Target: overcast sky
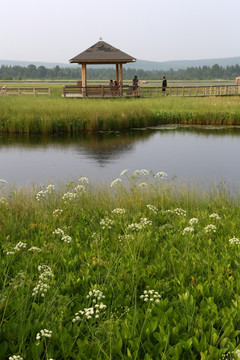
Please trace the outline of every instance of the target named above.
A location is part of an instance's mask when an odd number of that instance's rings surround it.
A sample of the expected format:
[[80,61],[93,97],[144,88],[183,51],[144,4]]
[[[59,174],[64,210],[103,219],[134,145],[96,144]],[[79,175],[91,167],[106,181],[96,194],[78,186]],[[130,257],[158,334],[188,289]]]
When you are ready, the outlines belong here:
[[240,56],[239,36],[240,30],[240,0],[100,0],[0,0],[1,20],[0,49],[0,60],[6,60],[60,62],[67,63],[70,59],[94,44],[102,37],[104,41],[138,59],[157,61],[221,58]]

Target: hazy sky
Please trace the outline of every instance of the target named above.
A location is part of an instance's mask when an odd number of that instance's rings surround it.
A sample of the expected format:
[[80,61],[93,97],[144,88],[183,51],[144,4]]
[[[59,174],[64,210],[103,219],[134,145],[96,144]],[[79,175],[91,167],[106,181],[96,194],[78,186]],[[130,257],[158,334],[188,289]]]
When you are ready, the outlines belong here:
[[0,49],[0,60],[13,60],[59,62],[67,63],[70,59],[94,44],[102,37],[104,41],[138,59],[156,61],[205,59],[210,58],[222,58],[240,56],[239,36],[240,32],[240,0],[100,0],[0,0],[1,20]]

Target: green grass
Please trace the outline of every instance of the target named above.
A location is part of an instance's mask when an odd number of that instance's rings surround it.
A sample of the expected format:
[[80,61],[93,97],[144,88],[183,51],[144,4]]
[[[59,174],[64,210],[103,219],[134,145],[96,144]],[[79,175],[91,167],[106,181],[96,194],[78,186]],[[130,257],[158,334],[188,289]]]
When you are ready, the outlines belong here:
[[[240,245],[231,244],[229,240],[239,236],[240,228],[239,213],[240,209],[239,194],[232,195],[224,186],[205,190],[191,186],[175,185],[171,180],[156,178],[143,171],[135,175],[125,174],[113,183],[102,187],[93,187],[82,181],[67,184],[65,188],[55,190],[51,187],[40,189],[6,189],[2,182],[0,200],[1,251],[0,266],[0,360],[19,354],[24,360],[55,359],[155,359],[237,359],[240,339],[239,321],[240,285],[239,267],[240,263]],[[94,307],[93,289],[100,291],[94,313],[88,320],[83,309]],[[52,331],[52,337],[36,339],[37,334],[44,329]],[[47,285],[44,298],[36,288],[42,282]],[[154,289],[156,298],[150,302],[145,292]],[[192,225],[188,223],[193,217],[199,220]],[[122,214],[112,211],[121,208]],[[215,225],[206,233],[209,224]],[[30,250],[34,246],[40,250]],[[190,226],[195,230],[188,232]]]
[[[83,131],[106,131],[110,130],[117,131],[128,130],[132,128],[140,128],[165,124],[223,125],[240,125],[239,97],[184,98],[164,97],[156,99],[67,99],[61,98],[61,86],[58,84],[51,84],[51,95],[34,97],[29,95],[25,96],[12,95],[4,96],[0,96],[0,133],[35,134],[50,134],[63,133],[76,134]],[[47,86],[44,82],[43,86]]]

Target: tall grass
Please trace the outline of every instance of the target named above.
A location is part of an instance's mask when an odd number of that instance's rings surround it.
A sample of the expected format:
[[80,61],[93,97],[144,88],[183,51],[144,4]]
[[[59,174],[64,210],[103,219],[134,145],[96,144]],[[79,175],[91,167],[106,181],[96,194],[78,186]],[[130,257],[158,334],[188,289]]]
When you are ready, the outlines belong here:
[[1,285],[0,302],[0,359],[7,359],[15,354],[29,360],[50,359],[184,359],[237,359],[240,339],[239,323],[240,279],[239,271],[240,257],[238,236],[240,231],[239,213],[240,209],[238,195],[232,196],[227,189],[214,187],[208,190],[175,184],[162,173],[157,176],[144,170],[130,174],[126,173],[104,187],[91,187],[84,177],[57,190],[51,185],[41,189],[6,189],[3,180],[0,202],[1,242],[0,279]]
[[43,96],[39,97],[8,95],[10,96],[0,96],[0,133],[16,133],[23,134],[44,133],[48,134],[61,133],[77,133],[84,131],[128,130],[131,128],[137,128],[167,124],[224,125],[240,125],[239,97],[203,98],[183,98],[163,97],[158,99],[65,99],[55,95],[48,97]]

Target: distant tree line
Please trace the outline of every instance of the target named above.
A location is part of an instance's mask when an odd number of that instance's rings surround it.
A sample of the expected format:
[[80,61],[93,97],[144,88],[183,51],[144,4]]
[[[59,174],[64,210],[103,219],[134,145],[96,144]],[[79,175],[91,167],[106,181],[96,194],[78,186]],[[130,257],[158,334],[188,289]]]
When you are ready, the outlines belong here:
[[[176,70],[170,69],[168,71],[158,70],[145,70],[130,68],[123,68],[123,73],[124,79],[132,79],[136,74],[140,80],[161,80],[163,74],[170,80],[198,80],[221,79],[233,79],[238,76],[240,76],[240,65],[223,67],[216,64],[211,67],[207,66],[197,67],[189,67],[185,69],[180,69]],[[0,80],[7,80],[44,79],[60,80],[69,79],[81,80],[81,67],[72,67],[60,68],[58,65],[53,68],[47,68],[43,66],[36,67],[35,65],[31,64],[26,67],[18,66],[10,66],[2,65],[0,68]],[[108,80],[115,77],[115,68],[97,68],[89,67],[87,70],[88,79],[97,80]]]

